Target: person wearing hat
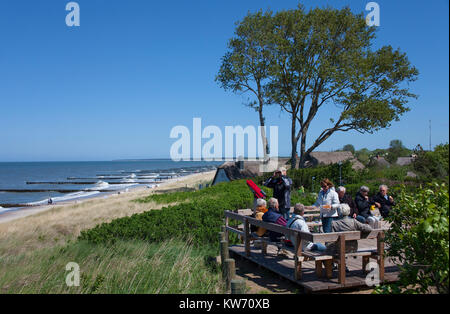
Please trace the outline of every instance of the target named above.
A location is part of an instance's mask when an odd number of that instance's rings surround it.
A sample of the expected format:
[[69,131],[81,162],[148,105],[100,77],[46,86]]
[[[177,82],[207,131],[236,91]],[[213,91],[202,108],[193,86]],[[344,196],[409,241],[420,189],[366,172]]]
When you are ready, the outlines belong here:
[[277,199],[279,204],[279,211],[287,221],[290,217],[290,208],[291,202],[290,197],[290,193],[292,185],[292,181],[287,175],[285,167],[281,167],[274,172],[273,176],[266,180],[263,185],[273,189],[273,197]]

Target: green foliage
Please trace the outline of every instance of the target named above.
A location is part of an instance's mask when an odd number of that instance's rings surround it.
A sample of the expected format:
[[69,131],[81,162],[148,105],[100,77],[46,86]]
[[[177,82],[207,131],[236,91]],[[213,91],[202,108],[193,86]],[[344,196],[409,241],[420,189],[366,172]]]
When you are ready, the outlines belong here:
[[397,161],[398,157],[407,157],[411,155],[412,151],[406,148],[403,144],[401,140],[392,140],[390,143],[390,148],[389,146],[387,157],[386,155],[386,160],[392,164],[393,164]]
[[[305,157],[334,133],[355,130],[362,133],[372,133],[388,126],[409,110],[407,106],[409,98],[416,98],[405,83],[417,80],[418,70],[410,64],[407,55],[386,45],[374,51],[375,28],[367,26],[363,14],[353,14],[350,9],[317,8],[307,11],[300,4],[297,9],[285,10],[274,13],[269,11],[265,12],[250,13],[237,25],[235,36],[230,41],[216,79],[224,89],[237,93],[250,92],[255,97],[247,103],[259,112],[261,125],[263,125],[262,106],[266,104],[277,104],[289,114],[291,130],[292,164],[295,169],[295,157],[299,139],[301,160],[305,162]],[[321,109],[326,111],[328,106],[339,107],[342,111],[330,118],[330,122],[313,142],[310,147],[306,149],[306,139],[310,125]]]
[[[294,189],[299,189],[302,185],[306,191],[317,192],[320,190],[320,181],[325,178],[330,179],[336,186],[339,185],[339,163],[326,166],[320,166],[311,168],[289,169],[287,173],[293,182]],[[343,184],[351,182],[359,181],[360,173],[352,168],[351,161],[347,161],[341,164],[341,173]],[[261,183],[272,175],[270,174],[265,174],[258,183]]]
[[[10,256],[0,259],[0,267],[2,271],[0,278],[0,285],[3,293],[59,294],[63,293],[80,294],[104,294],[191,293],[201,294],[220,293],[222,284],[218,268],[211,262],[217,251],[209,246],[196,247],[189,241],[170,240],[159,243],[151,243],[139,240],[131,240],[105,244],[94,244],[84,241],[79,241],[60,247],[32,251],[25,254]],[[67,286],[65,280],[69,273],[65,267],[68,261],[74,261],[80,265],[80,286]]]
[[435,147],[434,151],[430,152],[427,152],[421,149],[415,150],[415,153],[417,156],[413,163],[413,168],[422,179],[426,181],[439,180],[445,180],[448,184],[449,168],[449,144],[447,143],[445,144],[441,144]]
[[379,292],[425,293],[430,292],[449,293],[449,201],[448,184],[434,184],[426,187],[413,194],[402,191],[397,198],[397,204],[388,219],[392,226],[386,234],[385,240],[390,249],[386,253],[398,261],[401,271],[398,283],[384,287],[379,288]]
[[346,144],[342,149],[344,151],[348,151],[353,153],[351,154],[355,154],[355,149],[353,145],[351,144]]
[[300,203],[304,205],[310,205],[314,204],[317,199],[317,193],[300,193],[297,191],[292,191],[291,194],[291,206],[293,206],[297,203]]
[[109,223],[104,223],[89,230],[82,231],[79,239],[96,243],[113,242],[119,239],[141,239],[153,242],[159,242],[174,238],[191,238],[194,244],[199,245],[211,244],[217,246],[217,234],[223,224],[224,210],[233,210],[243,208],[251,208],[253,204],[253,197],[244,180],[240,180],[220,184],[193,192],[181,192],[153,195],[138,201],[145,202],[153,201],[167,203],[182,202],[176,205],[165,207],[160,210],[153,210],[123,218],[116,219]]
[[364,165],[367,166],[370,160],[370,152],[367,148],[363,148],[363,149],[356,151],[355,154],[356,158]]

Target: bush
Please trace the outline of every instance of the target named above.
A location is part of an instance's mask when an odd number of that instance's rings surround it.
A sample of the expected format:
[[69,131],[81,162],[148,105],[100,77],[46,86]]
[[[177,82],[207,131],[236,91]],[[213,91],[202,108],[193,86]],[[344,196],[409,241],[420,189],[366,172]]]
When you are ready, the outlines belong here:
[[[287,171],[287,175],[292,179],[294,189],[299,189],[302,185],[306,191],[318,192],[320,189],[320,181],[325,178],[329,178],[335,185],[339,184],[339,164],[333,164],[326,166],[320,166],[312,168],[290,169]],[[344,184],[359,181],[361,173],[353,169],[350,161],[347,161],[341,164],[341,176]],[[259,179],[257,183],[261,184],[273,174],[271,173],[267,173]],[[313,183],[312,177],[315,178]]]
[[449,199],[448,186],[435,184],[420,190],[416,193],[412,194],[402,191],[397,198],[397,205],[388,218],[391,226],[386,235],[385,241],[390,248],[387,252],[387,256],[395,258],[401,270],[398,283],[380,287],[377,292],[384,292],[423,293],[435,291],[445,293],[449,293]]
[[123,218],[116,219],[109,223],[104,223],[86,231],[82,231],[79,239],[97,243],[114,242],[119,239],[140,239],[152,242],[159,242],[174,238],[191,238],[194,244],[199,245],[210,244],[217,245],[217,234],[223,224],[224,210],[234,210],[242,208],[251,208],[253,204],[253,197],[244,180],[220,184],[194,192],[179,192],[160,195],[153,195],[138,201],[145,202],[153,201],[170,203],[184,201],[177,205],[165,207],[160,210],[153,210]]
[[417,157],[413,163],[413,169],[418,173],[422,180],[430,181],[435,180],[439,180],[444,181],[448,183],[449,167],[449,143],[445,144],[437,145],[433,152],[426,152],[422,150],[416,150]]

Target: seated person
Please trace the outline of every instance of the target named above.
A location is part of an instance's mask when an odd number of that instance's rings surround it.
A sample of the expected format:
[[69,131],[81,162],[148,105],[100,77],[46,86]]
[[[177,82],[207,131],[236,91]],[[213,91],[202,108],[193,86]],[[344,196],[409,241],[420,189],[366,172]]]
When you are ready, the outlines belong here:
[[366,186],[361,186],[360,191],[356,194],[355,201],[358,212],[356,219],[362,223],[366,223],[370,224],[372,228],[376,225],[379,220],[379,218],[373,215],[370,209],[372,205],[374,205],[373,201],[369,199],[368,192],[369,194],[369,188]]
[[[358,211],[356,207],[356,205],[350,194],[346,193],[346,188],[342,186],[337,187],[338,198],[339,196],[339,201],[342,205],[344,203],[349,205],[351,210],[350,213],[349,217],[356,218],[358,215]],[[339,211],[339,218],[343,217],[341,213]]]
[[[294,212],[292,216],[288,221],[286,226],[289,228],[299,230],[305,232],[310,233],[310,231],[305,220],[303,216],[305,208],[303,204],[297,203],[294,208]],[[302,241],[302,250],[323,251],[327,248],[323,244],[319,243],[314,243],[307,241]],[[296,244],[296,238],[289,238],[295,248]]]
[[388,187],[385,185],[380,185],[379,190],[377,194],[373,199],[374,202],[376,207],[379,208],[380,213],[384,219],[385,218],[389,215],[390,211],[395,204],[394,200],[392,196],[388,195]]
[[[278,200],[275,198],[270,198],[268,204],[269,207],[267,212],[262,216],[262,221],[278,224],[282,226],[286,226],[286,221],[284,217],[279,213],[278,208]],[[280,238],[284,235],[279,233],[271,231],[268,231],[269,235],[271,241],[275,242],[280,241]]]
[[[336,220],[332,221],[332,232],[360,231],[363,233],[362,236],[367,236],[372,229],[369,225],[360,222],[354,219],[349,217],[350,213],[350,208],[348,204],[341,204],[341,210],[343,218]],[[358,240],[352,240],[345,243],[346,253],[356,252],[358,249]],[[338,243],[334,242],[327,245],[326,249],[326,253],[332,255],[337,255],[337,244]]]
[[[262,217],[268,210],[266,207],[266,201],[263,199],[257,199],[256,204],[257,205],[255,215],[254,214],[255,219],[263,221]],[[266,229],[264,228],[251,225],[251,231],[255,233],[256,236],[261,237],[266,233]]]

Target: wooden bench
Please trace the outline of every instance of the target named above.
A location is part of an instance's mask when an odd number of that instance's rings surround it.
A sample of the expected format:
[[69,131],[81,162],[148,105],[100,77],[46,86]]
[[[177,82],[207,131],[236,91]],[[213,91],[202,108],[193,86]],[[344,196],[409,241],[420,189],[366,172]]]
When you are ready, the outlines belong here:
[[[321,214],[315,213],[313,214],[304,214],[304,217],[307,224],[310,230],[313,230],[314,228],[318,228],[322,226],[322,223],[317,221],[313,221],[314,218],[319,218]],[[253,210],[251,209],[238,209],[237,213],[244,216],[249,216],[249,217],[253,214]],[[238,225],[241,230],[243,229],[243,225]],[[291,214],[293,211],[293,206],[291,209]]]
[[[332,279],[333,263],[339,263],[340,259],[335,256],[329,255],[323,252],[311,251],[303,251],[302,255],[305,257],[305,260],[311,260],[315,262],[315,270],[318,277],[323,277],[323,269],[325,269],[325,276]],[[356,257],[361,256],[363,260],[362,269],[364,273],[368,263],[368,259],[376,254],[376,250],[358,250],[357,252],[353,252],[345,253],[345,258],[352,257]],[[345,266],[344,269],[345,272]]]
[[[376,259],[379,266],[379,278],[382,283],[384,279],[384,229],[373,229],[366,237],[361,237],[361,231],[325,233],[309,233],[258,220],[253,217],[230,211],[225,211],[226,239],[229,239],[229,232],[237,233],[242,236],[244,244],[245,256],[251,256],[250,241],[258,239],[250,234],[250,225],[252,225],[285,235],[286,238],[291,238],[296,239],[295,247],[291,250],[294,254],[294,276],[296,280],[301,280],[302,261],[311,260],[315,261],[316,267],[316,273],[319,277],[322,276],[322,264],[325,264],[326,278],[331,278],[332,274],[333,262],[338,263],[338,282],[345,285],[346,265],[345,257],[362,256],[362,270],[365,271],[366,266],[371,258]],[[333,256],[317,252],[306,251],[302,251],[303,241],[308,241],[314,243],[321,242],[319,243],[337,242],[337,254]],[[377,246],[376,250],[368,250],[351,253],[345,253],[345,245],[346,241],[365,239],[372,239],[377,238]],[[229,218],[243,222],[243,231],[229,226]],[[266,238],[259,238],[262,242],[261,250],[264,255],[267,254],[267,244],[275,244]],[[274,243],[278,246],[280,244]]]

